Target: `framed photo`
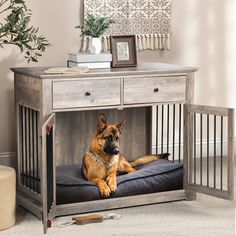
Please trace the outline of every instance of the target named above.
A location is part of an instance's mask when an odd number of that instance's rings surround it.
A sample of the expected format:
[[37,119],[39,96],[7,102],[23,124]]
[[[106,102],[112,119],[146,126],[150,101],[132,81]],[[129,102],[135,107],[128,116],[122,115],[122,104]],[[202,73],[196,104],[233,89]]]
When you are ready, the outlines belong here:
[[112,36],[110,37],[110,41],[112,57],[112,61],[111,66],[114,67],[133,67],[137,65],[137,57],[136,46],[135,35],[125,35],[123,36]]

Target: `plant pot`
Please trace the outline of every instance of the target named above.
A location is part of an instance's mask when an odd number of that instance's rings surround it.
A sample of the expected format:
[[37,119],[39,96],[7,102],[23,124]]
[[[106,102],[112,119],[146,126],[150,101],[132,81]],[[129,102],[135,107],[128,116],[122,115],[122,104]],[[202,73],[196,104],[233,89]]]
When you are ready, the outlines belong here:
[[89,52],[93,54],[99,54],[101,52],[102,46],[100,38],[91,38],[89,41]]

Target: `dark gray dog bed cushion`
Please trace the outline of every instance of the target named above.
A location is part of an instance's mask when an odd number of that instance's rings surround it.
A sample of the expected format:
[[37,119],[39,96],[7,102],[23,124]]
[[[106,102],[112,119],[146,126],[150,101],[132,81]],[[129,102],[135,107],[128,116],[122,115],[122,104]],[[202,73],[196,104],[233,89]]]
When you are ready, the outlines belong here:
[[[142,166],[136,167],[136,172],[130,174],[118,175],[117,180],[118,186],[116,192],[111,195],[111,198],[129,196],[133,195],[150,193],[174,190],[181,189],[183,188],[183,165],[179,163],[173,163],[167,160],[157,160]],[[81,169],[81,165],[73,165],[69,166],[61,166],[57,167],[57,174],[56,178],[57,186],[56,192],[57,198],[57,204],[63,204],[95,200],[102,199],[99,193],[98,187],[94,184],[84,179]]]

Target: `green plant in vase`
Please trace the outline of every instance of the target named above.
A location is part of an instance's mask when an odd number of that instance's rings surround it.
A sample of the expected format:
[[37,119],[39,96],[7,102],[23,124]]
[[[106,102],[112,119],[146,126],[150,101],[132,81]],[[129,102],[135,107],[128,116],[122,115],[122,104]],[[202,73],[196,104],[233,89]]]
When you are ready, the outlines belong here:
[[112,19],[108,17],[97,17],[91,14],[88,14],[84,20],[84,24],[75,27],[81,29],[81,36],[87,36],[91,37],[90,41],[89,42],[89,49],[90,53],[92,53],[99,54],[101,51],[101,42],[100,38],[105,32],[109,27],[112,24],[116,22]]
[[49,42],[47,41],[45,37],[38,34],[38,28],[29,25],[31,18],[31,10],[27,8],[24,0],[0,0],[0,16],[4,17],[6,15],[4,22],[0,22],[0,46],[2,49],[6,45],[13,45],[18,47],[24,54],[28,62],[38,62],[38,57],[42,56],[42,54],[46,49],[47,46],[50,46]]

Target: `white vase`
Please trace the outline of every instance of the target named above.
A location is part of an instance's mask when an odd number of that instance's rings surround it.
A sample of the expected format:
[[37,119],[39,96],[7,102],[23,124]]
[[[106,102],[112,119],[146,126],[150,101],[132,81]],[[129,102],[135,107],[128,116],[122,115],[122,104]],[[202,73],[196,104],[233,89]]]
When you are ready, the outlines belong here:
[[101,52],[102,46],[100,38],[90,38],[89,43],[89,52],[93,54],[99,54]]

